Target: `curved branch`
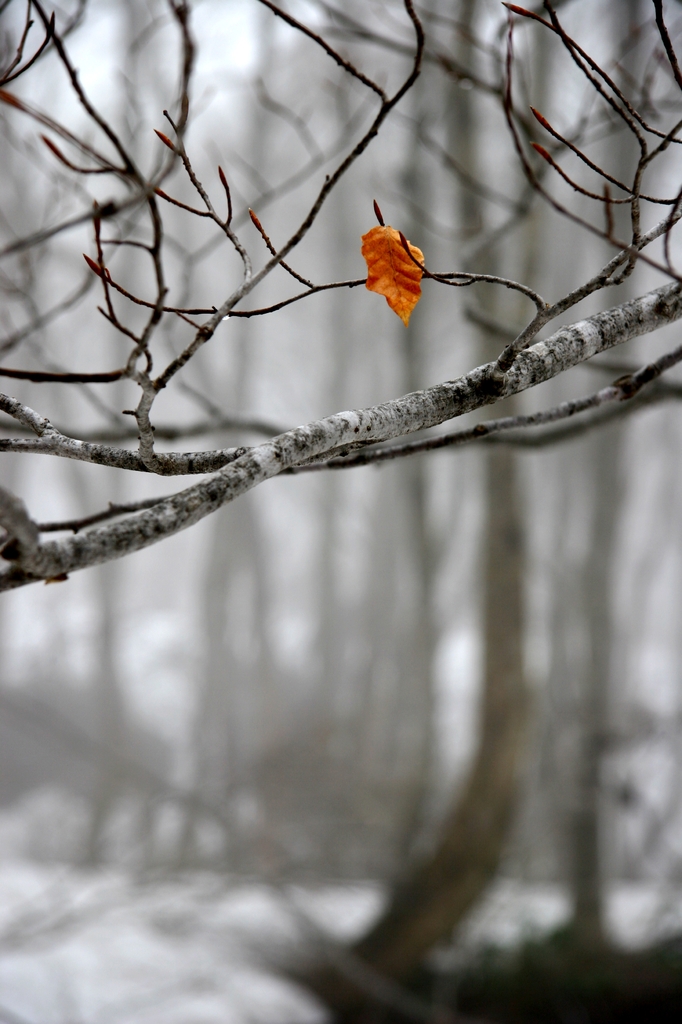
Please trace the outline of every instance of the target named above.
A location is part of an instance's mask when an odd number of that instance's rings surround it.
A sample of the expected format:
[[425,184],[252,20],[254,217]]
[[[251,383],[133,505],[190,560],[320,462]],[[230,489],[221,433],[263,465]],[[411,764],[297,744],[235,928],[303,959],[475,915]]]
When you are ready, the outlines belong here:
[[233,462],[205,480],[120,523],[100,527],[60,542],[48,542],[39,546],[30,567],[17,564],[0,575],[0,590],[10,589],[117,558],[149,546],[192,525],[254,487],[292,467],[366,443],[388,440],[433,426],[539,384],[605,350],[682,318],[682,296],[677,282],[557,331],[554,335],[520,352],[499,388],[490,386],[495,364],[480,366],[463,376],[368,409],[339,413],[294,429],[256,447],[233,451]]
[[[682,397],[682,389],[678,386],[663,387],[659,386],[640,395],[639,390],[631,392],[626,382],[636,375],[629,375],[625,379],[583,398],[566,401],[552,408],[531,414],[510,416],[485,421],[469,428],[416,441],[367,450],[347,457],[334,457],[325,461],[292,468],[284,472],[291,474],[328,470],[356,468],[441,449],[461,446],[476,441],[484,441],[531,448],[542,447],[583,434],[593,428],[625,415],[643,406]],[[560,428],[536,432],[533,428],[561,423]],[[682,350],[677,350],[677,361],[682,360]]]

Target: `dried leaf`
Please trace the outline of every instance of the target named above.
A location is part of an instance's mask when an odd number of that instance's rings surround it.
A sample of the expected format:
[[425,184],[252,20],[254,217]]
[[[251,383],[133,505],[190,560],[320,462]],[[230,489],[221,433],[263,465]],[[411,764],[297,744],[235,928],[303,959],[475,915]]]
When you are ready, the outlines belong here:
[[[421,295],[420,283],[423,271],[411,259],[403,247],[399,232],[387,225],[374,227],[362,237],[362,254],[367,264],[368,274],[366,285],[367,289],[385,296],[387,302],[393,311],[408,325],[411,314]],[[408,242],[410,251],[416,260],[423,264],[424,258],[421,250]]]

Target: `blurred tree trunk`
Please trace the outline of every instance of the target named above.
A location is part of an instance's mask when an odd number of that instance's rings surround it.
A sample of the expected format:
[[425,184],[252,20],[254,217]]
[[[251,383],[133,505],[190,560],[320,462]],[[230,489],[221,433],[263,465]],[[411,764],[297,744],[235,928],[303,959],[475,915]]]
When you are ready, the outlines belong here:
[[[579,715],[580,736],[576,749],[576,790],[573,809],[569,822],[570,877],[574,900],[573,928],[576,943],[588,951],[598,950],[606,945],[602,909],[606,838],[603,834],[602,766],[610,726],[609,701],[611,658],[614,633],[612,619],[612,581],[616,555],[616,535],[623,498],[623,485],[621,467],[625,427],[618,424],[602,430],[587,442],[587,473],[593,498],[589,540],[583,568],[581,594],[586,645]],[[635,43],[642,23],[640,0],[628,0],[623,4],[613,5],[614,35],[619,41],[619,66],[624,91],[629,94],[640,77],[640,56]],[[627,167],[633,164],[627,133],[621,132],[611,143],[613,165]],[[618,211],[622,222],[619,237],[629,236],[628,212]],[[629,297],[621,291],[622,301]]]
[[[120,647],[120,597],[123,574],[122,563],[115,561],[97,566],[92,573],[93,598],[98,612],[96,671],[91,682],[89,727],[98,752],[89,821],[85,833],[82,854],[83,862],[89,865],[99,864],[106,860],[106,830],[111,814],[127,786],[121,770],[122,758],[130,753],[131,742],[130,721],[125,702],[118,658]],[[84,466],[70,461],[65,468],[80,515],[86,515],[102,501],[97,484],[83,472]],[[114,503],[122,500],[121,479],[116,475],[110,485],[108,496]],[[64,396],[60,395],[56,400],[60,414],[66,415]],[[113,386],[114,400],[120,400],[120,385]],[[138,835],[143,846],[149,835]]]
[[[222,849],[216,841],[208,859],[232,870],[269,870],[270,843],[261,833],[263,814],[256,775],[257,762],[275,731],[274,669],[267,634],[267,572],[264,534],[256,511],[254,495],[245,495],[245,500],[227,506],[214,517],[203,584],[204,664],[192,739],[193,785],[202,797],[220,809],[231,828],[221,837]],[[246,320],[235,323],[232,340],[234,360],[227,380],[223,379],[219,391],[228,396],[228,412],[239,413],[247,410],[254,327]],[[175,859],[182,866],[201,858],[200,819],[194,809],[186,810]],[[249,128],[249,158],[252,166],[264,166],[266,109],[256,106]],[[258,66],[263,77],[268,72],[272,51],[272,19],[260,14]],[[202,373],[201,392],[208,395],[216,394],[215,370],[205,365],[196,369]],[[267,863],[257,861],[264,855]]]
[[[410,772],[406,779],[407,787],[403,798],[400,853],[402,862],[409,856],[419,838],[431,780],[432,754],[434,743],[434,692],[433,669],[439,634],[436,604],[436,586],[438,555],[434,536],[429,519],[429,460],[408,459],[398,466],[405,518],[405,539],[413,583],[409,633],[399,659],[402,695],[402,717],[410,726],[409,748]],[[419,140],[420,125],[429,115],[433,100],[423,82],[418,82],[412,97],[415,106],[414,123],[409,154],[402,182],[404,194],[409,204],[406,220],[407,237],[418,238],[423,234],[417,210],[428,207],[431,193],[428,185],[429,167]],[[426,308],[420,308],[406,330],[399,326],[402,345],[402,374],[401,389],[405,394],[426,386],[429,374],[428,315]]]
[[576,799],[569,826],[571,861],[570,869],[574,898],[574,928],[576,942],[587,949],[603,947],[605,940],[602,923],[603,839],[600,835],[602,762],[609,726],[609,691],[612,636],[611,589],[619,508],[621,504],[620,456],[624,429],[618,425],[601,432],[590,441],[588,474],[592,477],[593,501],[591,537],[586,553],[581,590],[584,601],[583,609],[586,645],[580,717],[581,734],[576,751]]
[[[229,835],[224,834],[222,852],[216,846],[208,857],[233,870],[268,871],[271,865],[259,861],[269,843],[261,834],[263,821],[262,795],[258,791],[257,766],[276,729],[275,673],[268,636],[268,574],[266,545],[254,495],[246,495],[244,501],[236,502],[219,511],[212,526],[204,579],[202,620],[205,630],[203,677],[196,716],[193,741],[196,791],[221,811],[230,824]],[[237,365],[232,389],[232,409],[241,413],[251,364],[246,345],[249,328],[247,323],[237,325]],[[194,810],[187,811],[178,853],[180,863],[192,863],[200,853],[199,820]]]
[[[348,830],[354,819],[361,818],[365,784],[358,755],[357,722],[368,714],[366,689],[361,686],[351,644],[355,631],[362,628],[364,609],[344,601],[340,591],[340,556],[342,552],[342,524],[346,514],[345,503],[349,481],[341,474],[331,473],[319,479],[319,514],[321,523],[318,564],[314,573],[319,584],[317,605],[319,610],[316,644],[319,669],[315,685],[316,708],[308,734],[296,739],[298,744],[311,746],[308,755],[312,766],[328,763],[329,773],[309,785],[316,801],[326,803],[330,811],[328,824],[320,838],[322,865],[333,874],[343,870],[343,864],[349,857],[352,862],[358,851],[353,842],[347,842]],[[330,343],[326,353],[328,378],[324,396],[328,408],[342,408],[346,400],[350,372],[359,353],[353,351],[353,331],[348,329],[348,310],[346,297],[339,291],[331,297],[331,314],[329,318]],[[351,275],[358,243],[347,214],[349,198],[344,182],[330,200],[330,213],[333,219],[333,233],[337,243],[330,255],[329,279],[338,280]],[[346,93],[339,89],[336,114],[341,124],[349,117]],[[301,821],[294,824],[304,830],[306,824]]]
[[[375,970],[389,978],[403,980],[413,975],[430,949],[448,935],[480,897],[497,871],[516,805],[518,772],[529,711],[523,665],[523,608],[524,560],[516,458],[510,449],[499,446],[485,455],[486,520],[482,533],[482,597],[483,671],[479,745],[465,788],[442,824],[440,837],[431,854],[397,885],[388,909],[368,935],[354,947],[354,953]],[[449,95],[451,152],[475,179],[482,125],[475,110],[472,93],[453,85]],[[416,528],[415,543],[419,546],[423,588],[432,587],[433,563],[428,550],[425,505],[424,464],[409,466],[413,522]],[[312,986],[337,1012],[348,1013],[359,1007],[367,998],[350,980],[328,966],[313,977]],[[459,189],[459,222],[464,231],[474,233],[485,220],[477,196]],[[474,60],[470,38],[477,5],[471,0],[461,10],[465,22],[456,46],[464,65]],[[407,336],[406,363],[412,373],[417,372],[419,353],[416,328]],[[499,350],[499,341],[482,332],[479,347],[480,359],[491,359]],[[434,647],[433,630],[424,614],[424,649]],[[530,255],[536,242],[531,223],[522,243]]]
[[97,567],[94,574],[100,615],[98,642],[98,674],[95,681],[94,707],[95,711],[94,733],[99,748],[98,779],[92,805],[91,816],[84,849],[85,864],[101,863],[105,858],[105,828],[116,799],[121,795],[122,783],[119,758],[125,749],[127,735],[125,710],[116,661],[117,641],[116,619],[118,586],[121,566],[117,561]]
[[[100,749],[97,784],[85,847],[85,861],[89,864],[99,863],[106,858],[106,827],[117,801],[125,794],[127,780],[122,775],[121,757],[130,754],[135,742],[122,690],[122,681],[117,663],[117,653],[120,649],[120,618],[119,595],[122,579],[122,567],[119,562],[102,564],[94,570],[100,611],[99,652],[98,661],[99,671],[96,683],[94,731]],[[136,41],[146,22],[146,12],[131,0],[124,0],[122,22],[124,38],[125,72],[122,77],[125,89],[123,122],[125,134],[125,144],[134,151],[139,145],[139,128],[142,118],[139,97],[143,91]],[[137,792],[135,796],[139,803],[135,833],[138,845],[137,858],[141,865],[149,867],[153,859],[153,809],[148,796]],[[75,491],[80,495],[83,513],[98,504],[93,500],[81,466],[74,465],[71,471]],[[113,500],[121,500],[121,480],[115,478]],[[118,408],[125,404],[120,398],[121,387],[116,384],[113,393]]]

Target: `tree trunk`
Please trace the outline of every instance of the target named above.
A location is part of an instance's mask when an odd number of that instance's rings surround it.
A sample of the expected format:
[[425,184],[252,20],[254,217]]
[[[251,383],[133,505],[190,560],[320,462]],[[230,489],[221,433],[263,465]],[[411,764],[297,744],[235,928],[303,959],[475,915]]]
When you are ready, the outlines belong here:
[[[623,492],[621,472],[624,426],[620,424],[601,431],[588,442],[588,475],[591,479],[592,501],[590,539],[583,568],[581,595],[585,626],[586,646],[579,718],[580,737],[576,750],[576,788],[574,804],[569,820],[570,876],[574,900],[573,928],[576,944],[587,951],[603,949],[607,943],[603,922],[604,837],[602,833],[602,765],[609,726],[609,688],[613,635],[612,612],[612,580],[616,554],[616,533]],[[621,84],[626,93],[641,76],[641,54],[630,46],[638,32],[642,13],[640,0],[626,0],[625,4],[613,7],[614,35],[620,36],[619,68],[625,72]],[[612,142],[616,164],[622,167],[633,166],[627,133],[622,133]],[[622,220],[621,237],[629,232],[629,214],[619,211]]]
[[576,943],[588,949],[598,948],[606,944],[602,924],[602,890],[603,858],[600,847],[601,769],[608,726],[610,666],[612,634],[611,597],[612,569],[621,492],[619,458],[622,446],[623,428],[619,425],[602,433],[591,441],[590,466],[593,483],[592,531],[583,574],[583,588],[586,652],[580,712],[581,735],[576,751],[576,791],[574,807],[569,822],[571,861],[570,868],[574,899],[574,927]]
[[[482,894],[498,869],[516,804],[518,771],[529,710],[524,675],[523,652],[523,600],[524,566],[521,511],[518,498],[517,459],[510,450],[500,447],[485,455],[485,487],[488,512],[481,540],[483,548],[482,579],[483,686],[479,747],[463,793],[443,823],[440,838],[431,855],[397,886],[387,911],[353,952],[374,970],[389,979],[405,981],[416,972],[431,947],[448,936]],[[328,964],[306,981],[338,1014],[351,1015],[369,1000],[354,981]],[[456,157],[475,173],[474,125],[476,121],[470,93],[454,87],[450,98],[453,114],[452,139],[457,141]],[[483,221],[476,197],[468,193],[460,197],[460,224],[466,229]],[[481,358],[490,359],[494,340],[484,335],[480,341]],[[423,521],[423,484],[411,492]],[[473,22],[474,3],[468,3],[463,13]],[[527,246],[534,246],[533,234],[527,234]],[[473,56],[467,43],[465,61]]]

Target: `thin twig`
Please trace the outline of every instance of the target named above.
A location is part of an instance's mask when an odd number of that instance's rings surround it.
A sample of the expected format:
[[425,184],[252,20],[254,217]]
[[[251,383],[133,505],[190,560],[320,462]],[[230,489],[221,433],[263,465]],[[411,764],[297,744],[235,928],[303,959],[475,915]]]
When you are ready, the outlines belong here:
[[107,509],[89,516],[67,520],[42,523],[36,523],[37,529],[40,533],[69,531],[75,534],[88,526],[127,514],[156,506],[168,496],[145,499],[135,502],[119,504],[110,502]]

